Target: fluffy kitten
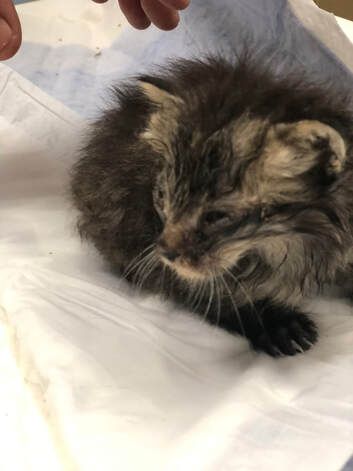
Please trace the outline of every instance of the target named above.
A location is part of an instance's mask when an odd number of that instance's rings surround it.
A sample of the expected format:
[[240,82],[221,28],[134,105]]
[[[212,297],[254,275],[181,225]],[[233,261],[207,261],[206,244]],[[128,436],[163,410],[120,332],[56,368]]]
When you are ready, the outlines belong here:
[[132,84],[116,89],[114,106],[96,122],[82,156],[73,170],[72,191],[74,202],[80,212],[79,229],[82,236],[90,240],[117,271],[130,282],[174,301],[230,332],[243,334],[256,350],[262,350],[271,355],[292,355],[309,348],[317,339],[317,327],[299,308],[303,298],[312,295],[349,272],[353,243],[353,120],[350,101],[323,84],[315,86],[289,76],[275,77],[268,71],[254,66],[249,59],[232,63],[216,58],[203,61],[177,61],[166,71],[154,76],[141,76]]

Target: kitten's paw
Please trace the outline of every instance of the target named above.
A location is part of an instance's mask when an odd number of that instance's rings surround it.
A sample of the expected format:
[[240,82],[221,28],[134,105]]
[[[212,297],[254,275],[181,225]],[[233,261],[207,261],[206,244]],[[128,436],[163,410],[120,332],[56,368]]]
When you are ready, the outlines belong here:
[[318,335],[317,328],[314,322],[309,319],[305,314],[294,312],[290,314],[286,313],[281,316],[280,314],[275,316],[264,316],[263,321],[264,330],[257,336],[250,340],[255,350],[263,351],[274,357],[286,355],[292,356],[310,349],[313,344],[317,341]]

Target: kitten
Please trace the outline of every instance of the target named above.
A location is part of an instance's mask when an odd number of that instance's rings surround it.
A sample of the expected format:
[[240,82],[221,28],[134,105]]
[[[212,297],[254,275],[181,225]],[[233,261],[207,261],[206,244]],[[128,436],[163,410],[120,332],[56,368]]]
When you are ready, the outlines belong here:
[[300,306],[304,298],[315,294],[351,271],[353,232],[353,118],[350,100],[333,92],[331,86],[310,84],[304,79],[295,79],[292,75],[277,77],[246,59],[233,63],[217,58],[203,60],[177,61],[168,70],[156,75],[141,76],[133,83],[115,90],[114,105],[96,122],[80,159],[73,169],[72,182],[73,201],[80,212],[78,225],[81,235],[90,240],[120,275],[133,284],[172,300],[181,306],[199,314],[210,323],[246,337],[254,349],[264,351],[273,356],[295,354],[309,349],[317,339],[317,327]]

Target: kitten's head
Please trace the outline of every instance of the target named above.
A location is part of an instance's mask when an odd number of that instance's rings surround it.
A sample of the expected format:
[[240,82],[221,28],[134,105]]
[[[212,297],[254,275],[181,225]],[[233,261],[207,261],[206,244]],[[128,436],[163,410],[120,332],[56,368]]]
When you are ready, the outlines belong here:
[[[139,83],[140,89],[152,106],[152,111],[140,136],[160,161],[160,169],[154,189],[154,204],[163,224],[163,230],[157,244],[157,251],[162,260],[180,276],[190,280],[204,279],[231,269],[250,253],[256,253],[274,266],[286,257],[289,251],[305,243],[305,237],[327,230],[335,217],[328,209],[327,201],[333,184],[345,165],[347,146],[335,123],[334,116],[330,116],[317,91],[296,95],[296,91],[265,76],[257,76],[254,72],[215,68],[215,64],[189,66],[176,77],[170,77],[163,80],[145,77]],[[326,123],[320,121],[320,105],[326,113]]]

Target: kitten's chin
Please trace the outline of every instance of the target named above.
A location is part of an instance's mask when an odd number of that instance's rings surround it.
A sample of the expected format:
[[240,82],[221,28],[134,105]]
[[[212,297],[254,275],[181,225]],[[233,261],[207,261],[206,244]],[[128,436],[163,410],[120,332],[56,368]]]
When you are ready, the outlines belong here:
[[208,257],[194,264],[188,260],[181,257],[179,257],[175,260],[171,261],[163,256],[160,257],[161,261],[167,266],[180,278],[189,282],[198,283],[209,280],[218,276],[221,276],[233,269],[243,257],[246,252],[239,249],[231,251],[229,249],[224,252],[226,253],[219,252],[217,257]]
[[180,262],[171,262],[162,258],[164,264],[174,271],[180,278],[185,280],[197,283],[198,282],[203,281],[212,277],[210,270],[198,268],[199,267],[193,267],[192,265]]

